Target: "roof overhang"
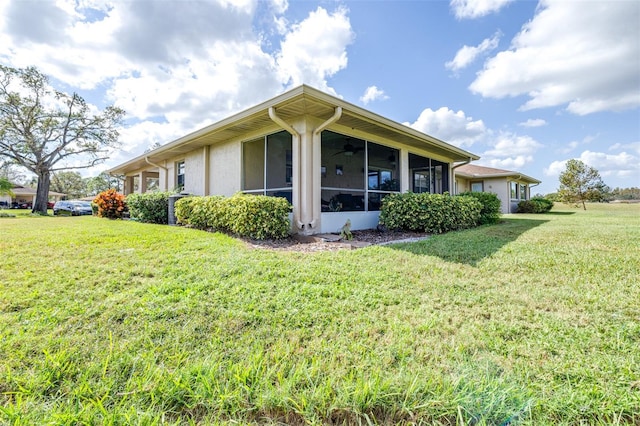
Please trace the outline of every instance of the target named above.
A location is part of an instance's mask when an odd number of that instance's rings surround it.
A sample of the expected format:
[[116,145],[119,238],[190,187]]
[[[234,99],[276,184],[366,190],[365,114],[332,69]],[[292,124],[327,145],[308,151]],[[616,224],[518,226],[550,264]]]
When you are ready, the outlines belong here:
[[481,173],[474,173],[476,174],[462,172],[456,170],[455,175],[468,179],[480,179],[501,178],[505,178],[533,184],[540,184],[541,181],[521,173],[516,172],[494,173],[483,174]]
[[305,114],[325,120],[333,115],[337,106],[342,107],[343,112],[336,124],[355,129],[390,139],[402,144],[426,150],[451,159],[455,162],[477,160],[478,156],[407,126],[381,116],[305,85],[301,85],[274,98],[168,143],[108,170],[108,174],[121,175],[149,167],[150,162],[155,163],[178,157],[201,147],[239,138],[258,129],[275,126],[268,113],[270,107],[275,108],[279,117],[287,122]]

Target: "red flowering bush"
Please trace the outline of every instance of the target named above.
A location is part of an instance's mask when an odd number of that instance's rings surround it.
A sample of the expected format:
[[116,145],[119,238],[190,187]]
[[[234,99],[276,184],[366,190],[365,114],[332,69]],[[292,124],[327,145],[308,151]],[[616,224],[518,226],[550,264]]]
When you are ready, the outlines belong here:
[[117,193],[115,189],[109,189],[98,194],[93,201],[98,207],[98,211],[97,216],[112,219],[121,219],[127,210],[124,194]]

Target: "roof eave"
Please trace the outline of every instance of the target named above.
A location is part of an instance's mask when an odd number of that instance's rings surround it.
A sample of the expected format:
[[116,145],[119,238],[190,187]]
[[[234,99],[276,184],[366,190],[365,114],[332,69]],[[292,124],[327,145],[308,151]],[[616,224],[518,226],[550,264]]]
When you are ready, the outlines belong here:
[[141,155],[106,171],[110,174],[121,174],[139,169],[141,165],[147,163],[146,158],[168,156],[170,152],[191,143],[196,143],[199,139],[233,126],[266,113],[270,107],[281,108],[300,99],[321,103],[334,107],[341,106],[344,112],[358,119],[365,120],[407,137],[433,145],[440,149],[451,153],[454,161],[468,161],[479,160],[479,156],[452,145],[405,125],[386,118],[377,114],[303,84],[277,96],[261,103],[203,128],[195,131]]

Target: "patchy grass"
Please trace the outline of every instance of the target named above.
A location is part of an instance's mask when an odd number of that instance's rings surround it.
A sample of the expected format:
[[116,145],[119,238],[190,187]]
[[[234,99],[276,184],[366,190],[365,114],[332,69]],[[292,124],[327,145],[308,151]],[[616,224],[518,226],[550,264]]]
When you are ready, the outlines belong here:
[[586,211],[563,209],[555,214],[507,216],[501,224],[437,236],[418,243],[310,254],[252,250],[228,236],[181,228],[84,217],[29,217],[0,220],[0,423],[17,424],[241,423],[336,424],[617,424],[640,423],[640,205],[593,205]]

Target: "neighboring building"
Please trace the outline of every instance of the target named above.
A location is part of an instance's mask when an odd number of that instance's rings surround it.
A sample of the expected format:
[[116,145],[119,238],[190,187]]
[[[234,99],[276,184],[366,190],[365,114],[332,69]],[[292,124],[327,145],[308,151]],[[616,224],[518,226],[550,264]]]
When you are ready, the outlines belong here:
[[146,192],[151,183],[161,190],[179,190],[196,195],[231,195],[238,192],[286,197],[293,205],[292,232],[304,234],[335,232],[350,218],[353,230],[374,228],[378,223],[381,200],[385,195],[395,192],[453,192],[453,165],[479,159],[476,155],[310,87],[303,85],[263,103],[148,152],[109,170],[109,174],[125,176],[125,193]]
[[475,192],[486,192],[495,193],[501,201],[501,205],[502,213],[515,213],[517,210],[517,205],[520,201],[530,199],[531,188],[541,183],[540,181],[518,172],[498,169],[469,164],[465,164],[455,168],[455,175],[456,193],[460,193],[468,191]]
[[[13,196],[7,195],[0,195],[0,208],[32,208],[34,202],[36,197],[36,189],[20,185],[14,184],[11,190],[13,192]],[[63,198],[66,194],[50,191],[49,192],[49,199],[52,203]]]

